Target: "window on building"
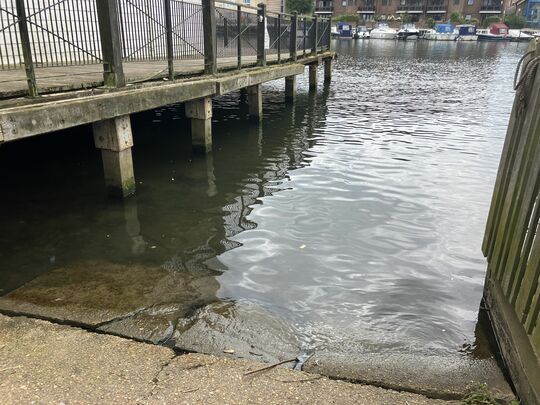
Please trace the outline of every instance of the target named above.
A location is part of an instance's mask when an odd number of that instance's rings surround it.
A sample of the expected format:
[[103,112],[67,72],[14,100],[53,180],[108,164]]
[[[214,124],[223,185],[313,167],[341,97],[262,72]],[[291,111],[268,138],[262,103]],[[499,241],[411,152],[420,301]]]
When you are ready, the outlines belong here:
[[453,4],[455,5],[459,5],[460,1],[461,0],[453,0]]
[[472,16],[470,15],[466,15],[465,18],[468,22],[469,21],[472,19]]
[[342,0],[342,6],[345,7],[347,6],[347,0]]
[[470,6],[474,5],[474,0],[468,0],[468,5]]
[[389,0],[382,0],[382,5],[385,6],[389,5]]
[[251,1],[252,0],[243,0],[243,4],[250,5]]

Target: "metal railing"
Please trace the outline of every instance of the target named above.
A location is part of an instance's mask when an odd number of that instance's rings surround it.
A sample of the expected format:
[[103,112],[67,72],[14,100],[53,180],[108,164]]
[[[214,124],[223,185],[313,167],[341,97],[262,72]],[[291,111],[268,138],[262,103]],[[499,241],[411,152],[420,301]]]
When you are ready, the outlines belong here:
[[[319,16],[300,16],[293,14],[268,12],[263,4],[254,7],[223,0],[4,0],[0,4],[0,70],[25,69],[30,96],[37,96],[36,71],[39,80],[40,68],[49,67],[103,64],[105,86],[121,87],[125,85],[123,63],[160,61],[166,63],[169,78],[175,78],[175,67],[182,66],[181,60],[203,61],[204,73],[211,74],[222,68],[240,67],[251,64],[265,65],[267,61],[280,63],[330,48],[330,18]],[[54,71],[48,71],[47,77],[54,77]]]
[[446,12],[447,6],[446,2],[442,1],[443,2],[428,2],[427,9],[427,11],[441,11]]
[[407,4],[403,5],[401,3],[398,7],[398,11],[423,11],[424,9],[424,5],[421,3],[415,3],[411,4]]
[[485,3],[481,5],[480,11],[488,11],[501,12],[502,10],[501,4]]

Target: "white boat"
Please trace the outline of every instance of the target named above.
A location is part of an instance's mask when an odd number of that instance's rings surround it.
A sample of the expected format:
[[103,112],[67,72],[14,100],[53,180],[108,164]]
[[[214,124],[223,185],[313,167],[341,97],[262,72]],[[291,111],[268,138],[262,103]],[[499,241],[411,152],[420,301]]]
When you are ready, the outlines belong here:
[[403,40],[409,40],[413,39],[415,40],[419,39],[420,35],[420,32],[414,24],[404,24],[401,29],[397,32],[397,38]]
[[370,31],[370,39],[393,39],[397,38],[397,32],[396,30],[391,28],[386,24],[381,24],[376,28]]
[[456,40],[461,41],[477,41],[478,38],[477,33],[476,26],[469,24],[464,24],[460,25],[457,25],[455,31],[457,35],[457,36]]
[[370,34],[366,26],[357,26],[354,34],[354,38],[357,39],[366,39],[370,38]]
[[521,30],[517,29],[509,29],[508,36],[510,37],[510,41],[517,42],[528,42],[535,37],[526,33]]
[[424,38],[429,40],[444,41],[455,41],[458,35],[455,31],[453,25],[449,24],[435,24],[435,28],[424,34]]

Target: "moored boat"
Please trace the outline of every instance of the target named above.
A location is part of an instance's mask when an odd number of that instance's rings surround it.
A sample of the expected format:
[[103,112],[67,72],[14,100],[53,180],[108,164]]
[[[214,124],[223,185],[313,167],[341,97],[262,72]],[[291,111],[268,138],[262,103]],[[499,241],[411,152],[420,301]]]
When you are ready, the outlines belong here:
[[414,24],[404,24],[401,29],[397,32],[397,38],[401,40],[409,40],[413,39],[415,40],[419,39],[420,35],[420,32]]
[[481,41],[500,41],[509,40],[510,38],[508,34],[508,27],[503,23],[495,23],[490,26],[490,28],[488,29],[477,30],[478,40]]
[[457,35],[456,40],[463,41],[477,41],[478,38],[476,26],[469,24],[464,24],[460,25],[457,25],[455,31]]
[[339,35],[337,36],[341,39],[352,39],[353,37],[353,29],[350,23],[342,22],[338,22],[337,25],[337,31]]
[[510,37],[510,41],[515,42],[528,42],[535,37],[526,33],[521,30],[517,29],[510,29],[508,32],[508,36]]
[[380,25],[376,28],[370,31],[370,39],[395,39],[397,36],[397,32],[396,30],[391,28],[386,24],[378,24]]
[[451,24],[435,24],[434,29],[424,35],[424,38],[429,40],[448,41],[453,41],[457,39],[458,34],[455,33],[454,26]]

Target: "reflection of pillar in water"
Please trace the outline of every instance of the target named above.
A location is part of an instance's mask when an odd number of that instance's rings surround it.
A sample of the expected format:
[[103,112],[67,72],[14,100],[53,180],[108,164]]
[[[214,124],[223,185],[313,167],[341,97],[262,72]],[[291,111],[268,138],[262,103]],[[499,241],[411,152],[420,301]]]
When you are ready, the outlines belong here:
[[127,235],[131,238],[132,242],[131,250],[133,254],[138,255],[142,254],[145,252],[147,244],[141,234],[140,227],[140,223],[138,217],[138,209],[136,199],[130,199],[123,202],[125,225],[126,223],[126,231]]
[[216,184],[216,178],[214,173],[213,154],[209,154],[205,156],[206,160],[207,177],[208,185],[207,193],[208,197],[212,197],[216,195],[218,192]]

